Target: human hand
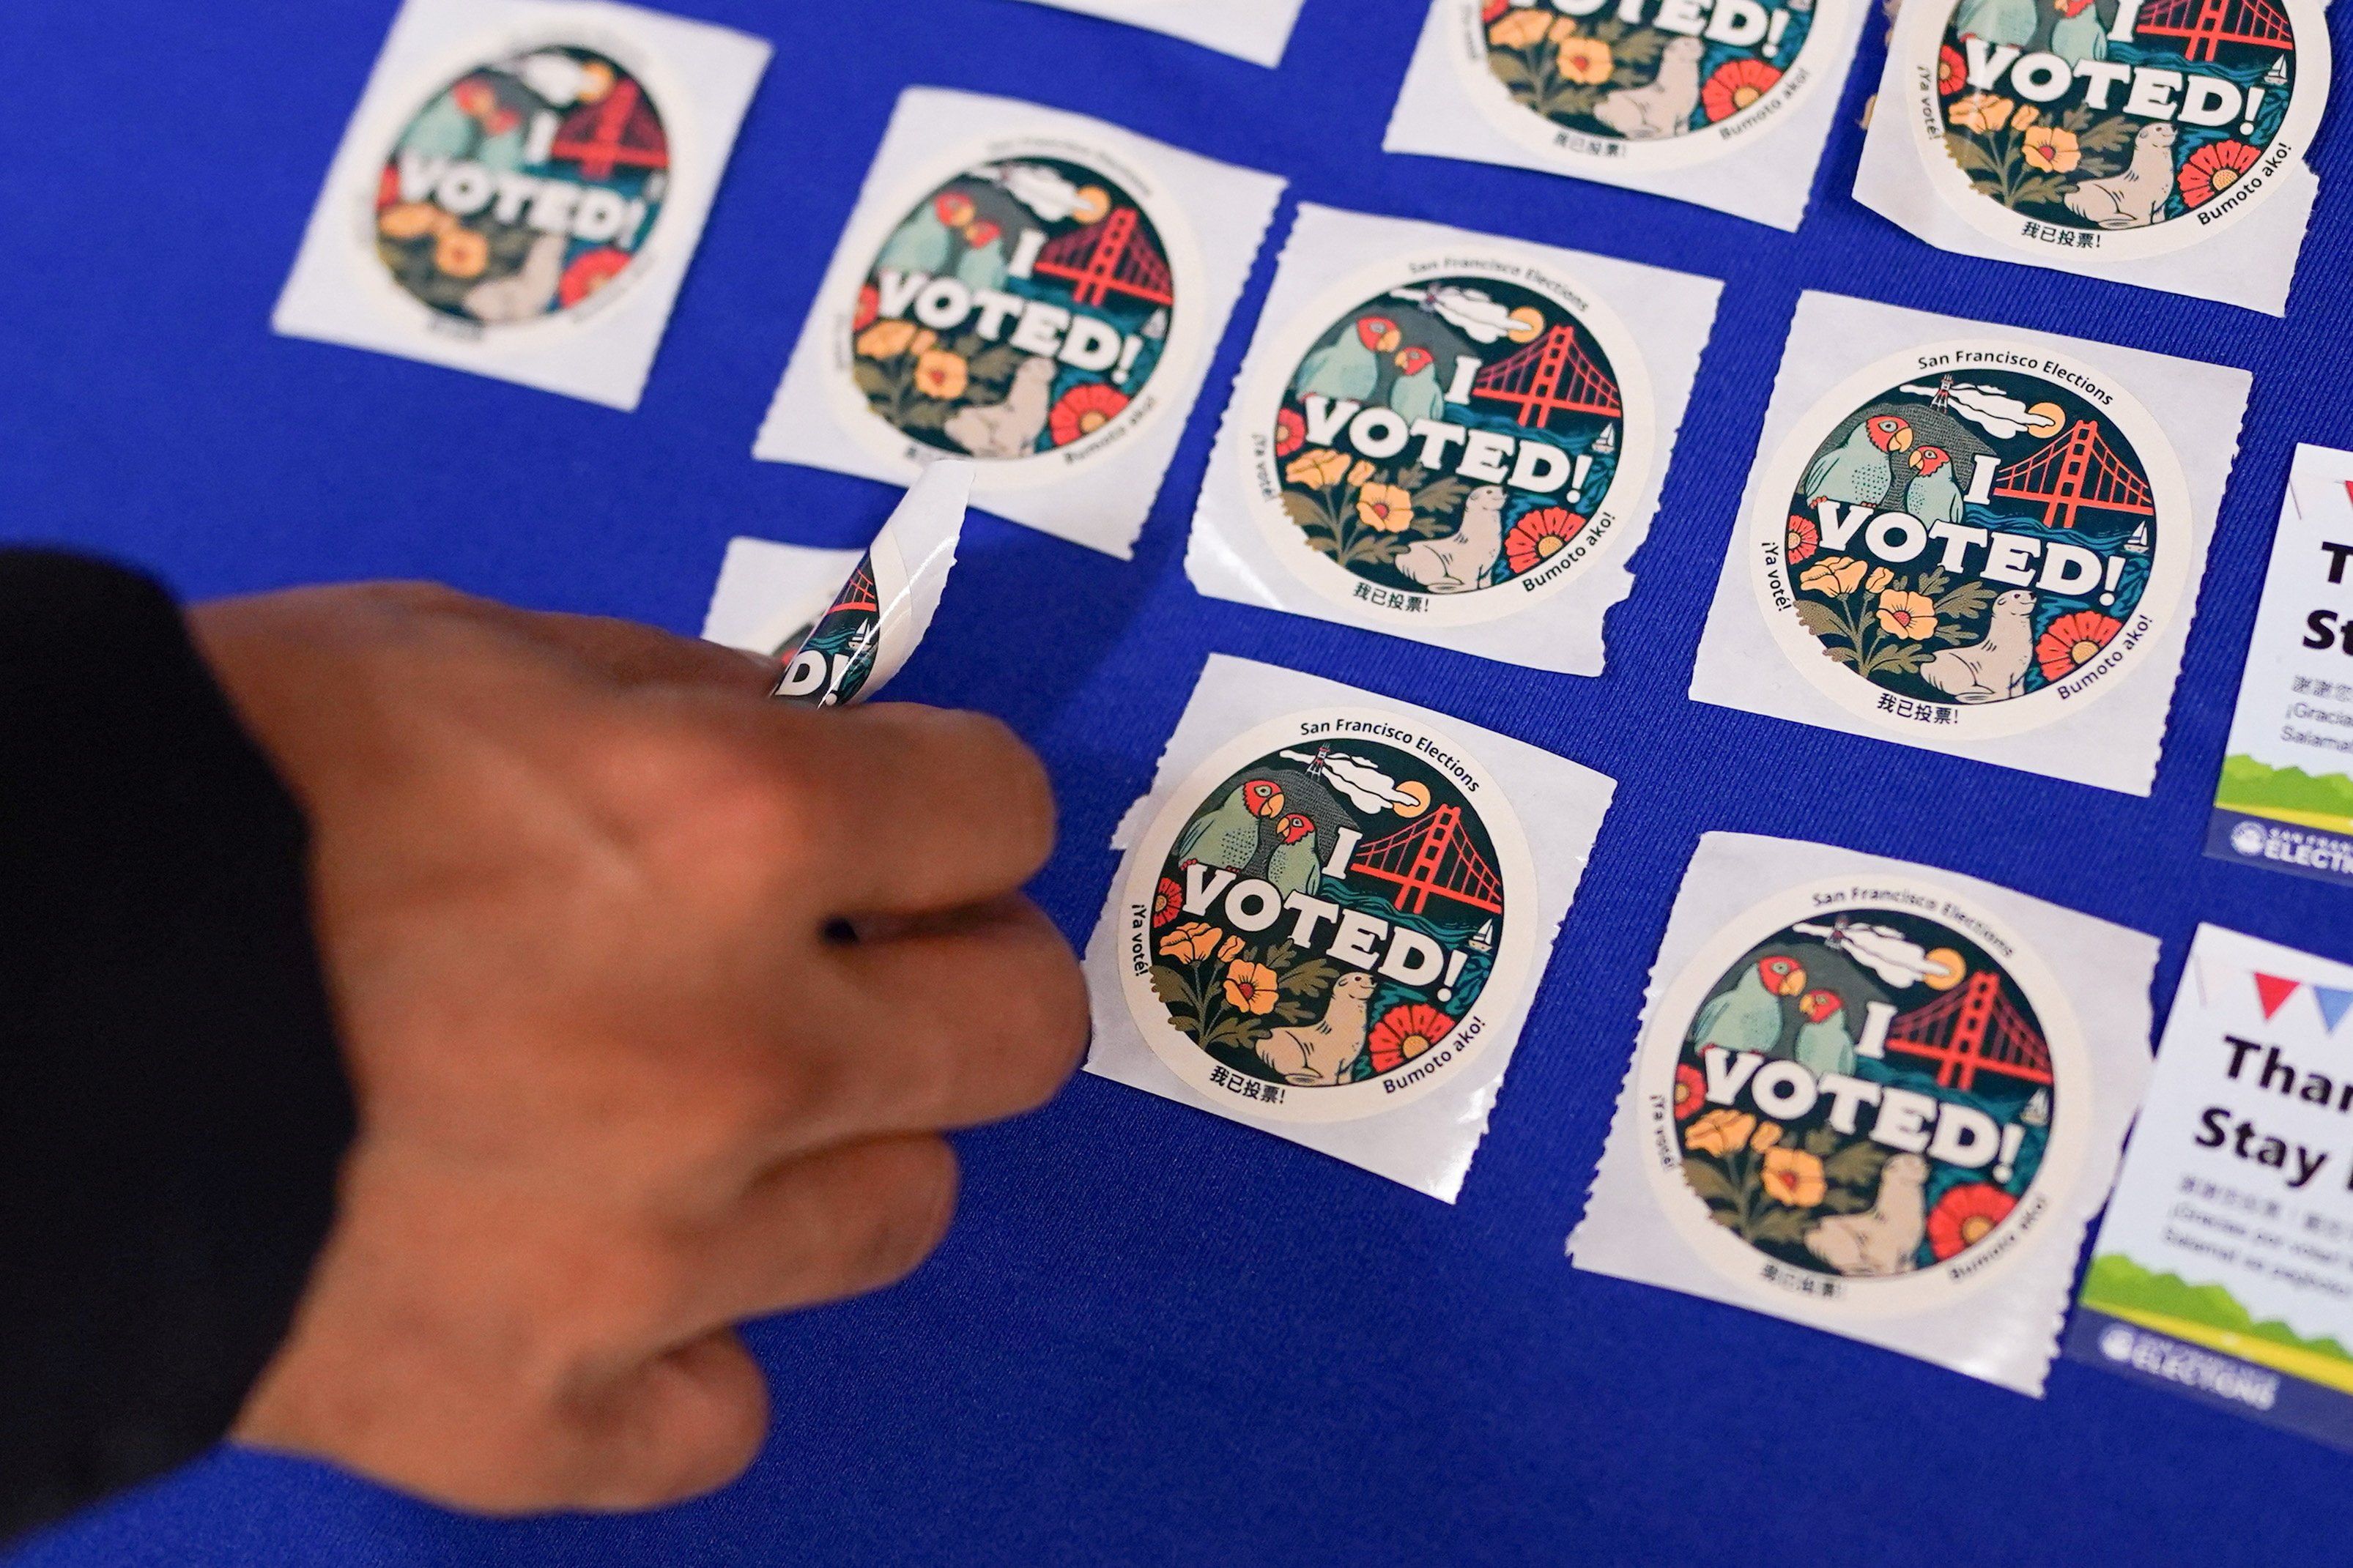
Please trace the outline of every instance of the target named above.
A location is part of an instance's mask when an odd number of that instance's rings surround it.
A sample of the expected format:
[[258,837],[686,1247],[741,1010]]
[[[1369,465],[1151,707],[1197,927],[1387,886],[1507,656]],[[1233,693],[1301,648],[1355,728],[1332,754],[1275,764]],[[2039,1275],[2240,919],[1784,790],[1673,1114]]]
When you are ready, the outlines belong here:
[[1086,994],[1068,945],[1018,890],[1050,853],[1053,803],[1035,757],[995,720],[902,705],[814,711],[763,700],[772,672],[737,654],[621,623],[527,614],[429,587],[293,592],[205,606],[191,617],[209,662],[311,820],[314,920],[361,1115],[334,1224],[289,1336],[240,1415],[240,1441],[325,1458],[436,1500],[487,1512],[650,1507],[725,1484],[749,1464],[768,1426],[764,1380],[731,1328],[741,1320],[874,1289],[910,1271],[940,1240],[955,1204],[955,1159],[938,1131],[1019,1113],[1053,1094],[1086,1038]]

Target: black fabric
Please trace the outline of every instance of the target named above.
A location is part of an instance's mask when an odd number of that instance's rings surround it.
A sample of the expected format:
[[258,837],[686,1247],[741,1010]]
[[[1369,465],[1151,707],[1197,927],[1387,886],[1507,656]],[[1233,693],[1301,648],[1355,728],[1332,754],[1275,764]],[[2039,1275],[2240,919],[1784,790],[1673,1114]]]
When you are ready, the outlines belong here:
[[219,1437],[280,1336],[331,1217],[334,1169],[352,1134],[353,1113],[307,915],[303,820],[200,662],[173,601],[144,577],[81,558],[0,550],[0,1540],[190,1458]]

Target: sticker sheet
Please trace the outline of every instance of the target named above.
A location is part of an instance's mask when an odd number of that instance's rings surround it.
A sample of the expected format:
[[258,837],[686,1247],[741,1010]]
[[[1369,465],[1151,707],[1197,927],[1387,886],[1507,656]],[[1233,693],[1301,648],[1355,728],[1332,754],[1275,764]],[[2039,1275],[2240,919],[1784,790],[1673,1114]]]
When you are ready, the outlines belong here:
[[835,602],[841,585],[851,576],[866,552],[856,548],[836,549],[803,546],[740,536],[729,542],[701,634],[705,640],[780,660],[796,650]]
[[2282,314],[2318,186],[2306,160],[2328,92],[2332,59],[2323,0],[1911,0],[1898,15],[1854,189],[1857,199],[1931,244],[1960,253],[2036,265]]
[[1673,197],[1791,231],[1798,229],[1867,11],[1865,0],[1433,0],[1383,145],[1388,151],[1467,159],[1589,179]]
[[534,0],[406,0],[334,160],[272,322],[280,333],[370,349],[522,384],[627,410],[636,407],[743,118],[771,51],[765,40],[621,5]]
[[1345,685],[1254,662],[1212,655],[1161,760],[1152,791],[1131,809],[1113,845],[1126,853],[1085,956],[1095,1024],[1088,1071],[1256,1127],[1451,1203],[1459,1191],[1616,785],[1594,771],[1498,734]]
[[2218,858],[2353,886],[2353,453],[2304,444],[2296,449],[2215,802],[2207,850]]
[[1603,616],[1632,589],[1629,560],[1646,536],[1722,285],[1711,279],[1432,225],[1302,206],[1214,450],[1195,518],[1187,571],[1202,593],[1363,626],[1536,668],[1599,675],[1604,668]]
[[1652,975],[1639,1041],[1571,1258],[1577,1267],[1731,1303],[1924,1359],[2031,1395],[2042,1393],[2084,1233],[2107,1194],[2125,1132],[2147,1081],[2157,940],[1966,877],[1824,846],[1731,833],[1706,835],[1686,872]]
[[1801,297],[1690,688],[1693,698],[2139,795],[2151,791],[2179,668],[2252,380],[2244,372],[2098,343],[1810,292]]
[[969,462],[948,459],[926,468],[864,553],[824,613],[783,662],[771,697],[816,708],[849,705],[879,694],[921,643],[934,618],[955,560],[966,512],[973,468]]
[[1032,0],[1036,4],[1095,16],[1173,36],[1271,68],[1279,66],[1303,0]]
[[2067,1344],[2072,1357],[2353,1450],[2353,1194],[2352,967],[2210,925],[2200,927],[2166,1028],[2153,1084],[2126,1152],[2116,1196],[2099,1232]]
[[944,90],[914,89],[903,94],[756,442],[754,454],[904,483],[942,456],[975,459],[974,503],[998,515],[1124,558],[1140,531],[1283,187],[1280,179],[1211,162],[1097,121],[1016,101]]

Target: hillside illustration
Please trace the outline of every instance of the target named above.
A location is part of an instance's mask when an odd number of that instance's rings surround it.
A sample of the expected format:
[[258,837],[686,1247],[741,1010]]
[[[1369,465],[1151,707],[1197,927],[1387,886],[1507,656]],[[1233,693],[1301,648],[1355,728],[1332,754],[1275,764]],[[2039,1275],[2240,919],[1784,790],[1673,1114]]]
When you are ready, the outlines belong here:
[[2217,794],[2217,805],[2243,813],[2353,836],[2353,778],[2340,773],[2310,774],[2298,768],[2274,768],[2247,755],[2234,754],[2226,757]]
[[2257,1321],[2225,1288],[2215,1284],[2191,1285],[2173,1273],[2155,1274],[2120,1254],[2096,1257],[2087,1272],[2081,1302],[2097,1311],[2303,1379],[2353,1394],[2353,1353],[2331,1337],[2302,1337],[2274,1320]]

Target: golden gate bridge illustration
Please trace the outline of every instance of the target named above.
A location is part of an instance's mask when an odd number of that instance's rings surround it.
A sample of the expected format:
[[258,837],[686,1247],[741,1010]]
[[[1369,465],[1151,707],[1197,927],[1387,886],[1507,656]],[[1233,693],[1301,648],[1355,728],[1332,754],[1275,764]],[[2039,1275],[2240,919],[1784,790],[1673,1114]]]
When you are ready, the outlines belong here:
[[2182,38],[2187,61],[2217,60],[2221,44],[2229,43],[2284,49],[2294,47],[2293,31],[2284,12],[2270,0],[2148,0],[2134,23],[2133,35],[2157,35]]
[[2154,516],[2153,496],[2147,483],[2114,456],[2094,420],[2080,417],[2064,435],[2054,438],[2031,455],[1998,470],[1991,491],[1996,496],[2042,503],[2045,526],[2075,529],[2081,511],[2116,512],[2145,519]]
[[1979,1073],[1992,1074],[2042,1087],[2053,1083],[2051,1058],[2043,1038],[2003,993],[2000,975],[1989,970],[1978,970],[1955,990],[1892,1021],[1883,1050],[1936,1063],[1937,1086],[1972,1091]]
[[599,181],[610,178],[619,165],[649,170],[667,169],[669,161],[666,133],[655,113],[642,104],[641,88],[633,80],[625,79],[616,84],[601,103],[578,110],[566,118],[550,146],[550,155],[576,161],[583,177]]
[[858,567],[828,612],[828,616],[858,611],[873,612],[879,610],[879,595],[870,556],[861,558]]
[[1380,838],[1361,844],[1348,868],[1351,879],[1360,876],[1395,887],[1394,906],[1404,912],[1422,914],[1433,895],[1469,908],[1500,915],[1504,910],[1501,879],[1463,830],[1461,809],[1451,804],[1437,805],[1421,817]]
[[1072,285],[1075,303],[1100,307],[1113,294],[1165,307],[1175,304],[1168,265],[1150,237],[1142,231],[1140,216],[1135,208],[1120,206],[1094,223],[1053,240],[1041,249],[1031,271],[1064,279]]
[[1564,324],[1555,326],[1517,353],[1479,373],[1472,384],[1472,396],[1513,406],[1519,426],[1546,428],[1556,413],[1573,412],[1616,419],[1622,412],[1617,384],[1593,364],[1578,344],[1573,328]]

